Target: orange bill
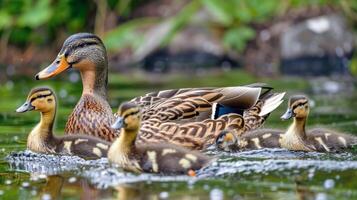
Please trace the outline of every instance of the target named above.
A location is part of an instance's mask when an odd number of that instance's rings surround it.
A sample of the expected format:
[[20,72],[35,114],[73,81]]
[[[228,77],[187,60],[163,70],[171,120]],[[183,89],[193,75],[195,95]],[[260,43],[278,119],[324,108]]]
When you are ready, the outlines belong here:
[[66,60],[65,56],[63,55],[59,55],[55,61],[50,65],[46,68],[44,69],[36,75],[36,80],[38,80],[47,79],[57,75],[64,71],[70,67],[70,65]]
[[232,133],[227,133],[225,137],[224,136],[224,141],[227,142],[229,142],[234,140],[234,135],[233,137]]

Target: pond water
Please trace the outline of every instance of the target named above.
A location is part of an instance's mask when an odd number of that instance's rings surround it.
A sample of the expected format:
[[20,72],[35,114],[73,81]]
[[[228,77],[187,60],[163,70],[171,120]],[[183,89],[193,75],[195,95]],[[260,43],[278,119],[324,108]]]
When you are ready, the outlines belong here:
[[[38,122],[39,114],[34,112],[23,114],[17,114],[13,111],[24,101],[29,90],[39,83],[25,79],[10,82],[0,87],[1,98],[0,105],[0,199],[142,199],[316,199],[320,200],[335,199],[357,199],[357,151],[353,150],[337,154],[292,152],[280,149],[267,149],[235,153],[206,152],[219,157],[218,161],[197,173],[197,177],[177,176],[162,176],[146,174],[139,175],[124,172],[108,164],[106,159],[87,161],[76,157],[58,156],[45,156],[26,151],[26,136],[33,126]],[[288,87],[288,94],[307,92],[313,101],[308,127],[321,126],[345,132],[357,134],[357,93],[355,89],[346,93],[328,94],[311,94],[311,84],[303,80],[299,80],[289,84],[284,80],[273,80],[271,84],[283,87]],[[60,100],[56,132],[62,133],[66,119],[79,97],[81,89],[80,83],[57,80],[49,81],[41,84],[50,85],[55,89]],[[120,96],[122,97],[111,102],[114,107],[121,101],[154,89],[187,86],[182,84],[136,82],[132,84],[124,81],[118,82],[112,81],[110,87],[110,98]],[[278,116],[284,112],[286,102],[278,110],[271,115],[265,126],[271,128],[286,128],[290,122],[281,122]],[[195,86],[201,86],[207,83],[201,80],[200,82],[189,82],[184,84]],[[213,83],[222,77],[207,78]],[[220,85],[229,85],[229,83],[216,82]]]

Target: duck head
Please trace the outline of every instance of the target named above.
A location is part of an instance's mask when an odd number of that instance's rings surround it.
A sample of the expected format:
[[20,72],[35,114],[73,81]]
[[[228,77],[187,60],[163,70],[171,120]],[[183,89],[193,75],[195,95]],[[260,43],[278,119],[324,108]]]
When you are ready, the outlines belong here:
[[121,104],[119,108],[117,113],[118,117],[111,127],[114,129],[119,129],[123,128],[127,131],[134,131],[139,129],[140,128],[141,118],[141,113],[140,108],[139,106],[135,104],[130,102],[126,102],[126,103]]
[[50,112],[56,109],[56,98],[53,91],[49,88],[45,87],[40,87],[42,88],[36,88],[31,90],[27,98],[25,103],[18,108],[17,108],[16,112],[21,113],[34,110],[39,111],[44,113],[46,112]]
[[225,151],[230,151],[231,149],[234,145],[238,145],[238,139],[235,134],[231,131],[227,130],[224,130],[218,135],[215,141],[215,144],[217,148]]
[[66,39],[57,57],[51,64],[36,75],[37,80],[47,79],[57,75],[66,70],[72,67],[81,71],[92,70],[99,71],[104,70],[107,66],[107,59],[106,50],[103,43],[99,37],[93,34],[89,33],[79,33],[72,35]]
[[309,102],[307,97],[302,95],[297,95],[290,97],[287,110],[281,117],[282,120],[287,120],[292,118],[293,117],[297,119],[302,119],[307,118],[307,117],[309,113]]

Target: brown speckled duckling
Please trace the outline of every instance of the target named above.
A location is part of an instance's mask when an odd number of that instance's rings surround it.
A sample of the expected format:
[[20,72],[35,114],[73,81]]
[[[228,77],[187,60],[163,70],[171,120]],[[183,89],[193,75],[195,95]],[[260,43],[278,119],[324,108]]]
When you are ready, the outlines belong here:
[[317,151],[324,152],[339,151],[343,149],[349,148],[357,143],[357,137],[351,135],[339,133],[335,131],[321,128],[317,128],[307,131],[305,129],[306,122],[309,114],[309,102],[307,97],[302,95],[298,95],[290,97],[288,108],[284,115],[281,117],[283,120],[287,120],[291,118],[294,118],[293,124],[292,124],[281,138],[280,141],[281,147],[291,150],[306,151]]
[[216,148],[227,151],[248,150],[266,148],[284,148],[289,150],[302,151],[334,152],[349,148],[357,144],[357,137],[355,136],[340,133],[330,130],[321,128],[317,128],[307,131],[305,129],[306,120],[309,114],[309,106],[307,97],[299,95],[290,97],[288,108],[286,112],[281,118],[284,120],[294,118],[293,124],[286,130],[262,129],[249,132],[239,137],[232,131],[222,131],[216,139]]
[[220,150],[227,151],[237,151],[250,150],[266,148],[280,148],[281,146],[279,142],[280,137],[285,133],[281,130],[267,129],[260,129],[255,131],[247,132],[246,134],[239,136],[232,130],[225,130],[220,133],[216,139],[215,143],[216,147]]
[[73,155],[79,156],[88,159],[96,159],[107,156],[107,152],[110,146],[110,143],[95,137],[84,135],[69,135],[62,137],[57,137],[53,135],[53,127],[56,115],[56,98],[54,92],[50,89],[46,87],[40,87],[32,90],[29,94],[25,103],[15,111],[21,113],[34,110],[41,112],[41,118],[40,123],[29,133],[27,141],[27,148],[32,151],[39,153]]
[[196,151],[192,151],[173,144],[167,143],[135,144],[135,142],[141,123],[141,114],[140,109],[136,104],[127,102],[129,103],[124,103],[119,107],[118,114],[118,118],[112,126],[115,129],[121,129],[120,135],[113,143],[108,153],[108,157],[109,161],[118,165],[125,170],[126,170],[138,173],[143,172],[170,174],[185,174],[189,173],[193,170],[197,170],[202,168],[212,161],[212,159]]

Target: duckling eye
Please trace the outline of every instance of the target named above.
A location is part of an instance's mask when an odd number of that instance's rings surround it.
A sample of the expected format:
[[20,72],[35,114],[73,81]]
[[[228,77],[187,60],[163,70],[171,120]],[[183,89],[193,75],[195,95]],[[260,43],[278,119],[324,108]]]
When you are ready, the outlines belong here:
[[47,99],[47,102],[50,103],[54,100],[52,99]]

